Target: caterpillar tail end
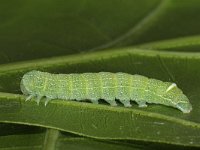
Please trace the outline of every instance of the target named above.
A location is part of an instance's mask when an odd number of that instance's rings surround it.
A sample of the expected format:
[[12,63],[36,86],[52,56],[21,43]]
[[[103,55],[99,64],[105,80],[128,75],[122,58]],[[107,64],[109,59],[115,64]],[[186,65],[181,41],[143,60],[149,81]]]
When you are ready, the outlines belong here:
[[185,103],[181,102],[183,103],[179,103],[175,106],[184,113],[190,113],[192,110],[192,105],[189,103],[187,103],[183,102]]

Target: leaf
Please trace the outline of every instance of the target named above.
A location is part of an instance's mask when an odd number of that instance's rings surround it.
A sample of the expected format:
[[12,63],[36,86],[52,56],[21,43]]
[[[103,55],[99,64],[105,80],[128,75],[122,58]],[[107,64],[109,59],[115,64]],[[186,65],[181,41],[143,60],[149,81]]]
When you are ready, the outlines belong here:
[[147,0],[143,0],[142,2],[134,0],[128,0],[121,5],[121,1],[117,0],[105,1],[89,1],[91,0],[77,1],[72,0],[66,1],[49,1],[45,0],[41,1],[31,0],[27,2],[26,0],[20,0],[20,3],[0,2],[0,13],[1,17],[0,32],[1,42],[0,40],[1,57],[0,62],[4,63],[23,60],[46,57],[83,52],[109,42],[116,38],[121,36],[131,28],[133,28],[150,12],[157,8],[160,3],[160,0],[153,0],[150,2]]
[[[164,145],[157,145],[150,143],[131,142],[127,141],[106,140],[100,140],[88,138],[67,136],[62,134],[59,134],[59,136],[54,135],[55,133],[59,131],[52,129],[47,129],[47,130],[46,134],[42,133],[29,134],[11,135],[0,137],[0,149],[13,149],[17,150],[26,149],[35,149],[33,150],[46,149],[50,150],[53,149],[65,149],[76,150],[89,149],[102,150],[100,149],[109,150],[122,150],[120,149],[129,150],[140,150],[144,149],[149,150],[156,150],[161,148],[165,150],[170,149],[182,150],[183,148],[183,147],[178,146]],[[52,143],[56,144],[52,147],[46,148],[45,143],[50,146]],[[190,147],[186,147],[188,148],[184,148],[186,150],[192,148]],[[44,142],[49,140],[52,141],[48,143]],[[53,136],[55,140],[50,140],[52,139]],[[47,136],[49,134],[52,136]]]
[[[95,149],[99,148],[104,149],[182,149],[199,148],[199,116],[200,112],[199,63],[199,38],[200,32],[199,27],[200,1],[192,0],[145,0],[141,1],[135,0],[125,0],[95,1],[88,0],[80,1],[28,0],[12,1],[0,1],[0,65],[0,100],[0,123],[0,145],[1,149],[50,149],[65,149],[69,147],[73,149]],[[85,102],[81,102],[53,100],[46,108],[43,102],[38,107],[33,101],[25,103],[19,87],[20,80],[24,73],[32,69],[36,69],[54,73],[91,72],[107,71],[114,72],[125,72],[133,74],[139,74],[165,81],[175,82],[189,98],[193,106],[193,111],[189,114],[184,114],[173,108],[160,105],[151,105],[143,110],[135,105],[131,108],[124,108],[121,104],[119,107],[113,108],[101,100],[101,105],[96,105]],[[60,133],[55,139],[51,139],[56,133]],[[120,139],[116,142],[112,139]],[[139,147],[136,141],[140,141]],[[94,138],[84,138],[88,136]],[[51,147],[51,143],[56,144]]]
[[45,135],[41,134],[26,134],[24,135],[15,135],[1,136],[0,139],[0,149],[6,149],[10,150],[8,149],[20,150],[25,149],[30,150],[28,149],[33,150],[37,150],[41,149],[42,145],[41,141],[42,142],[44,138],[43,136]]
[[29,127],[29,126],[16,124],[0,123],[0,136],[14,135],[17,134],[25,134],[40,133],[46,131],[44,130],[46,129],[34,126]]
[[186,51],[191,52],[199,52],[200,44],[200,36],[191,36],[191,37],[175,38],[177,39],[164,40],[153,42],[148,43],[135,46],[135,47],[145,49],[152,49],[168,51],[175,51],[182,52]]
[[69,54],[80,53],[84,51],[89,51],[102,50],[103,48],[114,47],[120,47],[167,39],[179,37],[196,35],[200,34],[199,26],[200,26],[199,16],[200,10],[200,1],[192,0],[182,0],[181,2],[178,0],[145,0],[141,1],[133,0],[126,0],[124,3],[119,0],[101,1],[90,1],[92,0],[76,1],[71,0],[65,1],[29,0],[28,2],[25,0],[20,0],[19,2],[11,1],[4,1],[0,2],[0,52],[0,63],[6,63],[32,59],[64,55]]
[[[19,80],[24,72],[34,69],[38,69],[53,72],[63,72],[61,73],[76,72],[79,67],[78,72],[84,72],[109,71],[113,72],[120,71],[131,73],[138,73],[150,77],[156,78],[165,81],[172,80],[178,84],[180,88],[184,91],[189,98],[193,107],[193,111],[189,114],[184,114],[178,110],[170,107],[166,107],[162,105],[149,105],[147,109],[138,108],[136,105],[131,108],[117,107],[112,107],[105,104],[99,105],[81,102],[53,100],[46,108],[43,101],[38,107],[34,101],[25,103],[25,97],[20,95],[4,93],[0,93],[1,111],[0,116],[1,122],[5,122],[20,123],[57,129],[78,134],[101,139],[121,139],[140,140],[174,144],[200,146],[199,140],[200,128],[198,113],[199,114],[200,109],[198,81],[200,80],[198,71],[200,56],[195,54],[189,53],[161,52],[151,50],[147,51],[139,49],[120,49],[103,52],[62,57],[32,61],[13,65],[4,65],[0,70],[0,79],[7,84],[2,84],[2,91],[7,92],[13,92],[19,89]],[[192,68],[187,66],[193,66]]]

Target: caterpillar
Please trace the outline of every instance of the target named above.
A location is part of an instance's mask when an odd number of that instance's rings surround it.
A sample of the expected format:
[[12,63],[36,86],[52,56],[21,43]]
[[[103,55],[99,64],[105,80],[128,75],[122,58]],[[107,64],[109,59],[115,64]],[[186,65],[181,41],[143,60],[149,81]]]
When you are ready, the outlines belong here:
[[140,75],[132,75],[127,73],[117,72],[119,73],[103,72],[96,73],[68,74],[53,74],[34,70],[24,74],[21,81],[20,86],[22,93],[27,96],[26,101],[30,100],[36,96],[36,101],[38,105],[42,97],[46,97],[45,107],[49,101],[53,99],[74,100],[78,101],[85,100],[89,100],[93,103],[98,104],[98,99],[103,99],[107,102],[112,106],[117,106],[116,99],[117,99],[126,107],[131,107],[130,101],[134,101],[141,107],[147,107],[147,103],[162,104],[162,105],[171,106],[180,110],[184,113],[188,113],[192,110],[192,106],[188,99],[178,87],[175,83],[163,82],[159,80],[153,79]]

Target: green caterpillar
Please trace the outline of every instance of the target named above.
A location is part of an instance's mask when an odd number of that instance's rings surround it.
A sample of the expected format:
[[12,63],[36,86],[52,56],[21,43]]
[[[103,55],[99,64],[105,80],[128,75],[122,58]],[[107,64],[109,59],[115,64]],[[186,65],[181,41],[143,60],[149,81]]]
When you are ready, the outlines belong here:
[[98,99],[103,99],[107,102],[112,106],[117,106],[115,99],[117,99],[127,107],[131,107],[130,101],[134,101],[141,107],[147,107],[147,103],[164,104],[162,105],[171,106],[180,110],[184,113],[188,113],[193,109],[187,97],[183,93],[176,85],[175,83],[165,82],[159,81],[161,80],[152,79],[139,75],[132,75],[125,73],[118,72],[118,73],[103,72],[95,73],[69,74],[52,74],[45,72],[37,71],[33,70],[25,74],[22,79],[20,85],[22,93],[28,96],[26,100],[32,99],[33,97],[37,97],[37,103],[39,104],[41,98],[45,96],[46,97],[45,106],[52,99],[75,100],[79,101],[88,99],[93,103],[98,104]]

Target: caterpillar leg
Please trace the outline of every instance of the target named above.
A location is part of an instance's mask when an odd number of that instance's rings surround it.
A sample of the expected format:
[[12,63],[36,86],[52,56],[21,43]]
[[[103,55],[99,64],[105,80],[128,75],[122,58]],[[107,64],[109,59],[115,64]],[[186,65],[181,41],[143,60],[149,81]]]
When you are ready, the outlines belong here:
[[117,106],[117,104],[115,100],[104,100],[107,102],[112,106]]
[[26,99],[25,101],[27,101],[31,100],[34,96],[33,95],[29,95]]
[[38,106],[40,101],[42,97],[42,96],[37,96],[36,102]]
[[52,98],[46,97],[45,102],[45,107],[46,107],[48,103],[51,99]]
[[139,106],[140,107],[147,107],[147,106],[146,102],[136,101],[136,102]]
[[121,103],[126,107],[131,107],[133,105],[130,104],[130,100],[120,100]]

